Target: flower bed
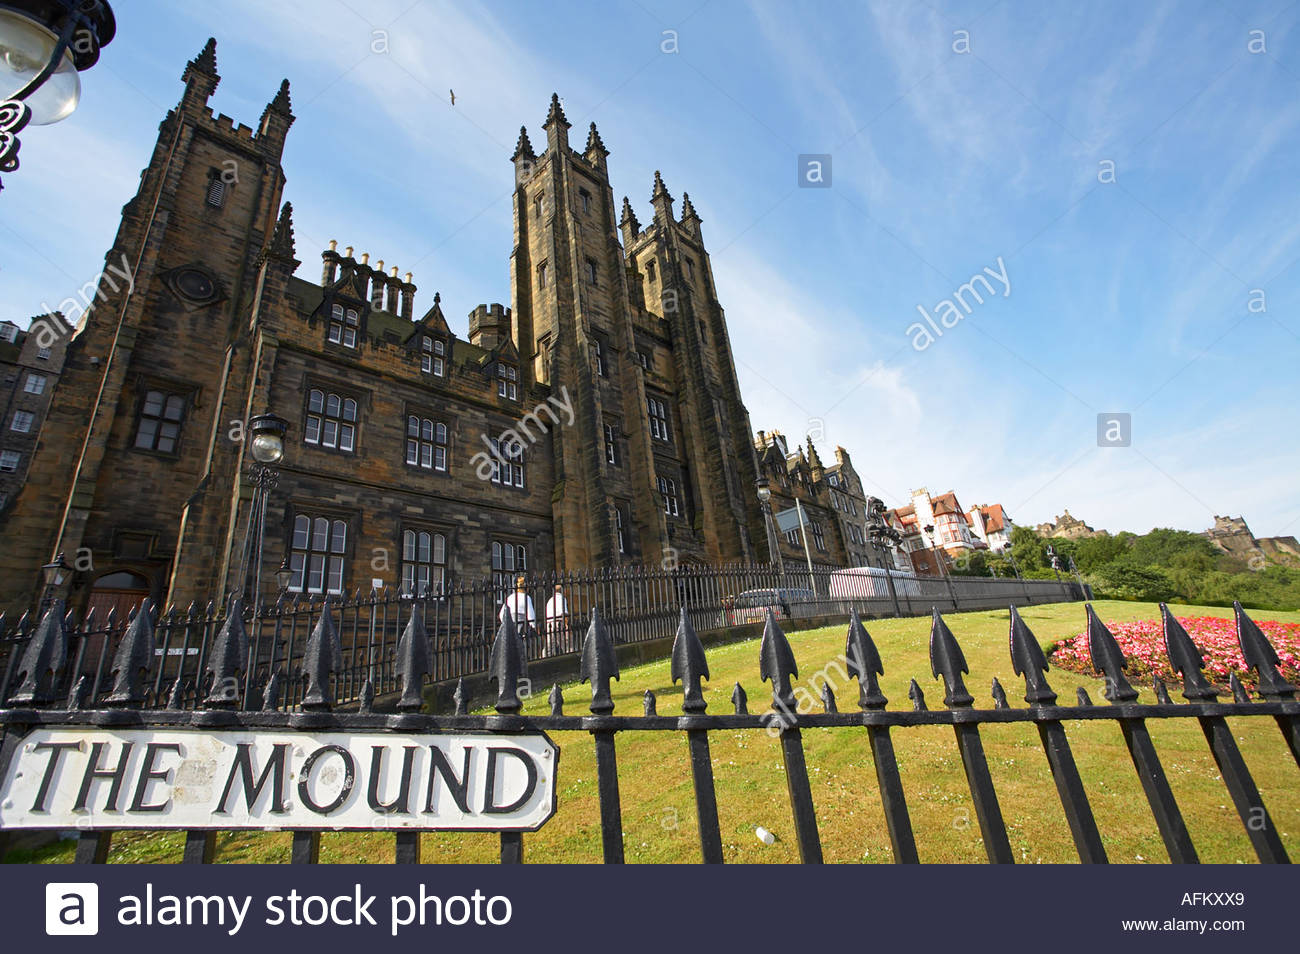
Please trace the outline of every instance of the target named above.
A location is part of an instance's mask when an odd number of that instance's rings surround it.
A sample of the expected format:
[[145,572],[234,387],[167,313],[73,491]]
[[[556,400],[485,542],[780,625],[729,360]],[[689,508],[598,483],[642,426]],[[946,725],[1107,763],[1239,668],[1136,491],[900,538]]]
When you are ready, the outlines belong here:
[[[1226,691],[1230,674],[1235,673],[1244,686],[1254,690],[1256,682],[1255,672],[1247,668],[1237,641],[1235,624],[1232,619],[1201,616],[1178,618],[1204,657],[1206,678]],[[1154,619],[1107,624],[1128,661],[1127,675],[1135,685],[1150,685],[1154,673],[1168,682],[1180,684],[1182,679],[1172,671],[1166,652],[1161,621]],[[1300,685],[1300,623],[1286,623],[1264,620],[1255,621],[1277,651],[1281,674],[1291,683]],[[1061,669],[1094,676],[1086,631],[1057,642],[1049,651],[1050,662]]]

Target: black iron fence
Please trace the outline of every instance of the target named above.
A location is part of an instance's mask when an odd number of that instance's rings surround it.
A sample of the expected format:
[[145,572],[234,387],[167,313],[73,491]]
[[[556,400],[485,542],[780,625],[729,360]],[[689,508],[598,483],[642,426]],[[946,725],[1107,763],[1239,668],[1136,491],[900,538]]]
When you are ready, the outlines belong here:
[[[671,680],[683,682],[682,713],[659,714],[654,692],[645,692],[643,716],[615,715],[610,683],[619,673],[612,633],[595,611],[582,641],[582,676],[591,686],[587,715],[564,714],[565,699],[557,687],[551,694],[549,716],[522,716],[518,688],[528,664],[511,616],[498,626],[488,659],[499,690],[494,715],[469,715],[459,702],[454,714],[424,714],[423,686],[433,667],[420,610],[410,606],[394,657],[402,695],[394,714],[333,710],[331,688],[345,672],[334,611],[321,605],[304,653],[306,688],[297,711],[276,693],[274,676],[256,697],[241,689],[248,640],[239,613],[230,616],[206,656],[213,684],[199,711],[143,708],[159,688],[148,667],[156,643],[149,614],[138,614],[112,652],[110,690],[99,708],[87,711],[60,699],[55,670],[67,637],[57,608],[45,616],[24,651],[15,688],[0,707],[0,778],[8,778],[9,766],[31,729],[55,727],[234,729],[318,732],[388,730],[434,738],[447,732],[524,733],[550,729],[589,732],[595,749],[604,861],[624,860],[616,734],[664,730],[685,734],[692,772],[702,860],[724,860],[708,733],[720,730],[765,730],[778,732],[798,848],[803,862],[821,862],[822,852],[801,734],[806,727],[856,727],[866,729],[895,861],[917,862],[918,853],[890,731],[925,725],[953,726],[989,862],[1012,863],[1014,858],[981,740],[981,725],[1022,721],[1035,724],[1081,862],[1107,862],[1106,851],[1069,743],[1066,723],[1101,720],[1117,724],[1172,862],[1197,862],[1198,855],[1147,728],[1149,719],[1197,719],[1233,804],[1261,862],[1290,861],[1226,719],[1266,717],[1276,722],[1294,759],[1300,765],[1300,705],[1265,634],[1236,604],[1237,637],[1246,663],[1257,675],[1257,702],[1234,674],[1229,683],[1232,702],[1218,702],[1222,690],[1206,680],[1202,655],[1178,621],[1162,606],[1165,645],[1173,670],[1181,675],[1183,703],[1173,703],[1166,685],[1155,677],[1156,704],[1137,704],[1138,694],[1125,675],[1127,661],[1106,625],[1087,607],[1087,633],[1093,666],[1105,679],[1106,705],[1096,705],[1082,688],[1074,705],[1062,705],[1046,679],[1047,662],[1038,641],[1012,606],[1009,633],[1011,668],[1024,679],[1026,708],[1012,707],[995,679],[993,709],[978,709],[962,678],[968,670],[961,648],[935,608],[929,642],[932,676],[944,682],[943,709],[930,709],[918,682],[911,680],[910,705],[891,709],[878,684],[885,667],[877,648],[855,613],[848,626],[845,651],[848,675],[859,680],[857,711],[841,712],[829,682],[822,688],[823,713],[799,712],[791,684],[798,674],[794,652],[772,610],[767,608],[758,661],[760,677],[773,685],[769,710],[753,714],[738,683],[732,695],[732,714],[709,714],[700,682],[709,676],[705,651],[685,607],[680,610],[670,666]],[[105,861],[113,835],[108,830],[85,830],[79,834],[77,861]],[[189,831],[183,857],[189,861],[212,861],[216,832],[203,828]],[[293,831],[292,861],[318,861],[319,831]],[[419,861],[419,827],[394,833],[397,862]],[[523,834],[501,832],[501,861],[523,861]],[[114,772],[97,768],[92,777],[109,778]]]
[[[257,696],[270,685],[281,705],[298,706],[307,688],[303,662],[309,634],[328,602],[339,638],[340,664],[334,678],[334,699],[340,704],[359,702],[365,692],[381,696],[400,689],[395,657],[402,629],[412,612],[419,612],[430,641],[431,681],[442,682],[485,672],[504,604],[510,603],[529,659],[577,653],[594,611],[599,613],[616,645],[671,638],[677,630],[679,611],[684,607],[698,632],[763,622],[769,608],[779,622],[859,613],[862,618],[925,614],[935,610],[974,610],[1084,599],[1087,594],[1073,583],[1039,580],[917,576],[909,573],[823,567],[779,570],[769,565],[683,566],[671,570],[629,566],[591,572],[529,576],[522,591],[490,579],[463,583],[413,596],[389,589],[328,596],[287,594],[254,612],[241,602],[168,609],[151,620],[154,641],[144,704],[151,708],[192,709],[212,692],[211,655],[235,608],[247,638],[247,658],[241,666],[241,694],[260,708]],[[51,690],[71,706],[94,707],[111,692],[112,654],[135,617],[66,617],[61,661]],[[5,698],[35,624],[28,616],[13,623],[0,616],[0,699]]]

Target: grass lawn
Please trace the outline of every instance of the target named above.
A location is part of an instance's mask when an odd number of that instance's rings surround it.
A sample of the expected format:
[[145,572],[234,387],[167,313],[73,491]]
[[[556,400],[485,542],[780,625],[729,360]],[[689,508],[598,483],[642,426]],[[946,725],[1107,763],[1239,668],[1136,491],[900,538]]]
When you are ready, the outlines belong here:
[[[686,740],[680,732],[621,733],[617,741],[626,856],[630,863],[696,862],[699,852]],[[725,857],[729,863],[797,862],[798,858],[778,741],[761,730],[710,732]],[[803,737],[825,858],[829,862],[890,862],[892,857],[865,729],[804,729]],[[892,730],[922,862],[982,862],[986,859],[952,728],[940,726]],[[981,733],[1014,852],[1024,862],[1072,862],[1078,860],[1034,725],[985,725]],[[1166,862],[1165,851],[1117,725],[1109,722],[1065,723],[1111,862]],[[1256,858],[1195,719],[1149,721],[1151,734],[1202,862],[1254,862]],[[600,862],[601,852],[593,748],[589,734],[553,733],[561,752],[558,814],[537,833],[525,836],[525,859],[531,862]],[[1272,718],[1232,720],[1240,748],[1293,860],[1300,860],[1300,772]],[[980,707],[990,707],[991,678],[999,677],[1013,706],[1022,706],[1023,681],[1014,676],[1007,649],[1008,613],[994,610],[945,616],[972,668],[967,682]],[[893,708],[908,708],[907,683],[915,676],[932,708],[941,708],[942,683],[931,678],[928,657],[929,618],[878,620],[868,625],[887,670],[880,683]],[[759,680],[757,640],[709,650],[712,680],[704,685],[711,712],[728,713],[733,683],[744,685],[753,713],[766,709],[772,690]],[[680,713],[681,687],[670,685],[668,660],[627,670],[613,688],[618,714],[640,714],[644,690],[655,690],[661,714]],[[431,863],[495,862],[499,839],[488,833],[424,834],[423,857]],[[394,851],[391,834],[329,833],[322,837],[321,862],[389,862]],[[218,836],[218,861],[287,862],[290,834],[236,833]],[[1027,608],[1022,615],[1045,647],[1084,628],[1083,604],[1055,604]],[[178,861],[184,835],[115,835],[110,862]],[[804,679],[844,653],[845,627],[792,634],[791,641]],[[1073,704],[1077,687],[1084,686],[1096,703],[1104,703],[1101,681],[1052,668],[1048,677],[1064,704]],[[1104,622],[1159,618],[1155,604],[1104,601],[1093,604]],[[61,862],[71,860],[72,842],[65,842],[9,860]],[[564,687],[567,713],[585,712],[590,688],[575,683]],[[1175,614],[1231,617],[1231,609],[1173,606]],[[841,711],[856,708],[856,685],[835,687]],[[524,712],[545,713],[547,687],[540,687]],[[1259,612],[1254,618],[1300,622],[1300,613]],[[753,834],[757,824],[777,834],[775,845],[765,846]],[[1155,701],[1150,688],[1141,686],[1143,703]]]

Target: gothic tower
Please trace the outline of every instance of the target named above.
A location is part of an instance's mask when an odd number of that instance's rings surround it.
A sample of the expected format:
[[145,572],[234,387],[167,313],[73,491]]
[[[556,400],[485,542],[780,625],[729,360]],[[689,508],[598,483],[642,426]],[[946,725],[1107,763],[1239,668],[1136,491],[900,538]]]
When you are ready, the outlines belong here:
[[230,419],[243,419],[243,409],[225,406],[233,381],[247,364],[239,318],[254,290],[260,256],[276,225],[285,178],[280,162],[292,116],[287,80],[267,106],[255,131],[211,110],[207,102],[219,84],[214,39],[184,68],[182,98],[163,120],[156,145],[137,192],[127,205],[93,303],[82,315],[28,481],[5,530],[6,546],[0,550],[0,605],[17,605],[29,599],[39,566],[60,551],[76,571],[68,585],[92,592],[91,605],[103,609],[111,600],[94,600],[95,585],[103,580],[105,590],[145,592],[159,602],[168,591],[178,539],[194,531],[192,510],[209,486],[237,469],[241,449],[226,438]]

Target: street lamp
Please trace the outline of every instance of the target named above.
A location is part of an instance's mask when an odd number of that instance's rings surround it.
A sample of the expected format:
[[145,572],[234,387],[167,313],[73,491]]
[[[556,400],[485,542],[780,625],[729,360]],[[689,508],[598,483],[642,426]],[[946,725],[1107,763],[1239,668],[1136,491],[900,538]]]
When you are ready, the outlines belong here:
[[276,572],[277,587],[280,594],[284,594],[287,590],[291,580],[293,572],[289,563],[287,555]]
[[954,586],[946,565],[946,552],[941,548],[934,548],[935,538],[934,534],[935,526],[927,524],[923,528],[930,539],[931,550],[936,552],[936,558],[943,577],[949,590],[954,610],[958,609]]
[[61,586],[72,568],[66,564],[63,552],[60,551],[52,562],[44,565],[42,569],[44,588],[40,609],[42,614],[49,604],[56,589]]
[[26,126],[52,124],[65,118],[75,110],[80,96],[79,72],[94,66],[101,51],[115,36],[115,18],[107,0],[5,0],[0,5],[0,173],[18,169],[19,134]]
[[886,524],[883,514],[884,508],[883,501],[873,497],[869,499],[867,508],[869,524],[867,530],[868,537],[882,565],[896,616],[902,616],[893,576],[893,566],[886,564],[883,540],[891,549],[891,557],[888,564],[893,564],[891,548],[901,540],[901,533]]
[[[249,450],[254,462],[250,472],[253,493],[239,575],[239,591],[242,595],[247,584],[250,561],[253,571],[252,608],[254,616],[259,610],[262,557],[264,538],[266,498],[278,482],[279,473],[276,467],[282,459],[284,450],[284,438],[289,422],[271,413],[264,413],[249,420]],[[283,563],[275,576],[286,588],[288,576],[282,579],[280,573],[288,569]]]
[[774,525],[770,502],[772,495],[770,480],[765,476],[760,476],[756,482],[756,488],[761,510],[763,514],[769,549],[770,562],[777,564],[780,586],[783,590],[785,586],[784,569],[784,560],[780,552],[778,539]]

